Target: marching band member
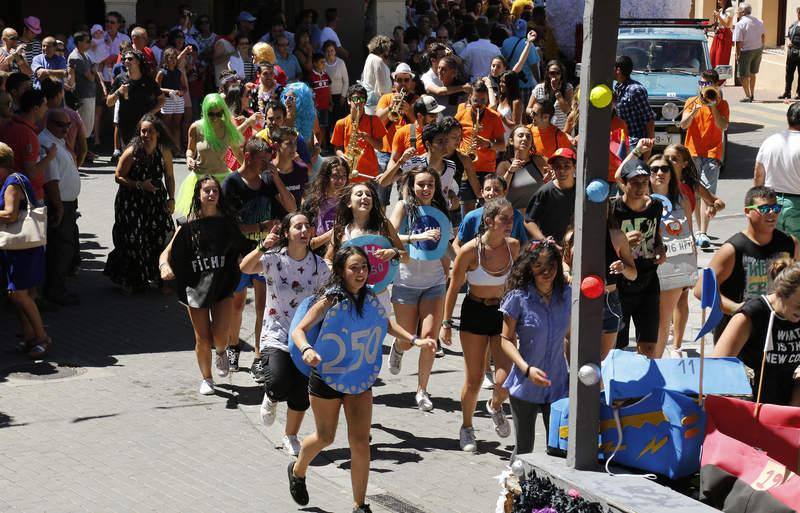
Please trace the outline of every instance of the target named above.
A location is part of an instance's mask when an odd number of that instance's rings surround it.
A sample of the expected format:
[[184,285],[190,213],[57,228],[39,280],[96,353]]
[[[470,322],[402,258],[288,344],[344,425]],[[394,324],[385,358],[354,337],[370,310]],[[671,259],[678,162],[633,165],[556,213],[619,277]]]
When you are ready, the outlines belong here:
[[[407,124],[397,129],[392,142],[392,157],[387,166],[387,170],[395,164],[409,148],[415,148],[417,153],[421,154],[425,153],[425,148],[421,137],[424,127],[437,121],[440,113],[444,111],[444,107],[439,104],[431,95],[422,95],[413,103],[413,113],[415,122]],[[412,145],[412,138],[415,142]]]
[[[348,101],[350,108],[350,115],[337,121],[330,142],[337,149],[336,154],[346,160],[351,169],[351,181],[356,182],[363,182],[379,174],[378,164],[375,151],[382,148],[382,138],[386,135],[386,130],[378,117],[366,114],[364,110],[367,99],[367,91],[361,84],[355,84],[348,89]],[[352,132],[354,123],[356,123],[356,133]]]

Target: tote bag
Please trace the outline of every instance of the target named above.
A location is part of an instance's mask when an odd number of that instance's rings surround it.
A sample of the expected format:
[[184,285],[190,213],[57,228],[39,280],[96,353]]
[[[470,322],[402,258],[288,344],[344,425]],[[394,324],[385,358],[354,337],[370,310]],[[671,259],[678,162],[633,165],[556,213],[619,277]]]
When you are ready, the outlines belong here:
[[17,220],[12,223],[0,223],[0,250],[21,250],[39,247],[46,245],[47,237],[47,210],[46,206],[34,207],[29,194],[25,179],[19,174],[15,173],[18,183],[22,185],[27,201],[27,210],[20,210]]

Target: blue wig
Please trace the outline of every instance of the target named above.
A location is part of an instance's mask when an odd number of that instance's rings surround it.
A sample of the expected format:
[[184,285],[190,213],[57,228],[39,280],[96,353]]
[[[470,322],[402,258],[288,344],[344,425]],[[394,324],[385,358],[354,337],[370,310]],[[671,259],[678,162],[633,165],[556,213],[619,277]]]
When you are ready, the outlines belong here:
[[281,102],[286,106],[286,97],[287,93],[291,93],[295,96],[296,116],[296,125],[295,127],[306,141],[312,141],[314,124],[316,113],[313,92],[311,88],[306,84],[302,82],[293,82],[284,87],[280,97]]

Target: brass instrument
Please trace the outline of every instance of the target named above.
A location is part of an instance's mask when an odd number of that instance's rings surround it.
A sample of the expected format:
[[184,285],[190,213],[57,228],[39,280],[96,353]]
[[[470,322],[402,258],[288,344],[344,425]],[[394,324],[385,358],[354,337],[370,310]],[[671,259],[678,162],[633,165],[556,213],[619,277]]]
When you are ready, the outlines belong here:
[[402,105],[406,98],[407,93],[405,88],[401,88],[399,92],[394,93],[389,109],[387,116],[391,122],[396,123],[402,118]]
[[351,114],[351,133],[345,149],[345,158],[351,170],[350,174],[351,178],[356,178],[359,176],[359,172],[356,168],[359,160],[363,154],[364,150],[359,146],[359,134],[360,110],[357,109],[355,115]]
[[482,128],[480,121],[480,111],[475,107],[475,118],[473,126],[473,130],[469,141],[468,148],[468,156],[473,162],[478,160],[477,151],[477,141],[478,134]]
[[720,94],[718,88],[712,85],[701,88],[700,92],[700,96],[703,103],[708,104],[713,104],[719,101]]

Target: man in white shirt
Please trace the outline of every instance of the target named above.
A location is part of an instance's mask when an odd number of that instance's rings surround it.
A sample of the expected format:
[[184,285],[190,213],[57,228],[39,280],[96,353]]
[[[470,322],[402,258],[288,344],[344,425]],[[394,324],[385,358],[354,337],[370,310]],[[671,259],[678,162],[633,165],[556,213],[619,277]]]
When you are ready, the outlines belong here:
[[328,8],[325,12],[326,24],[320,33],[320,47],[328,40],[334,41],[336,45],[336,52],[339,57],[344,60],[348,58],[349,52],[345,49],[342,46],[336,30],[338,19],[338,10],[335,8]]
[[489,25],[485,21],[481,21],[476,24],[479,39],[467,44],[461,56],[465,62],[465,67],[471,78],[471,82],[483,77],[488,76],[490,72],[492,59],[502,54],[500,49],[495,45],[489,41],[490,31]]
[[762,21],[751,15],[752,9],[751,5],[747,3],[740,3],[738,9],[740,20],[734,25],[733,37],[736,47],[737,74],[740,78],[745,95],[741,102],[753,102],[757,74],[759,70],[765,39],[765,29]]
[[789,108],[787,112],[788,129],[772,135],[763,141],[757,154],[754,172],[754,186],[760,186],[765,185],[775,190],[778,197],[778,202],[782,207],[776,228],[790,235],[800,236],[800,102],[794,102]]
[[80,301],[76,295],[68,293],[66,289],[66,279],[72,267],[79,248],[77,221],[77,200],[81,188],[79,172],[75,161],[64,140],[71,124],[71,120],[67,113],[60,109],[53,109],[48,111],[46,128],[38,136],[42,148],[56,145],[56,156],[45,166],[45,181],[44,188],[49,217],[48,223],[45,284],[44,293],[49,300],[60,305],[74,305]]
[[121,14],[115,11],[107,12],[105,21],[106,29],[105,42],[109,49],[109,55],[106,59],[103,69],[103,80],[109,87],[113,80],[112,69],[116,63],[120,52],[120,44],[124,41],[131,42],[131,38],[121,31],[122,19]]

